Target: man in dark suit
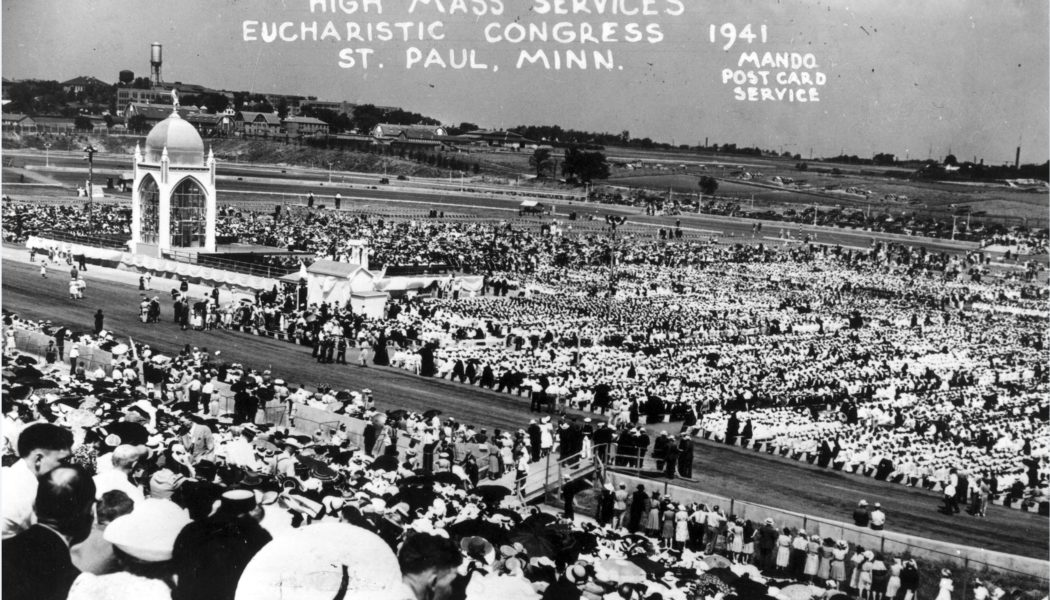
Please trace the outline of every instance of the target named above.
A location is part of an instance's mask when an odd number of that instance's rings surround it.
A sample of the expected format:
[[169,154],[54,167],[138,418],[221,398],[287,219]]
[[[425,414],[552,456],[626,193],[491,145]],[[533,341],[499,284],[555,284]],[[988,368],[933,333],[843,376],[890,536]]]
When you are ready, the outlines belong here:
[[537,462],[540,457],[541,435],[541,429],[535,419],[531,420],[527,430],[529,438],[529,442],[530,458],[531,462]]
[[91,476],[79,466],[56,468],[40,479],[35,504],[38,523],[17,535],[2,542],[2,595],[5,600],[65,600],[74,580],[81,574],[71,562],[70,547],[84,541],[90,533],[93,521],[92,510],[95,499],[95,486]]

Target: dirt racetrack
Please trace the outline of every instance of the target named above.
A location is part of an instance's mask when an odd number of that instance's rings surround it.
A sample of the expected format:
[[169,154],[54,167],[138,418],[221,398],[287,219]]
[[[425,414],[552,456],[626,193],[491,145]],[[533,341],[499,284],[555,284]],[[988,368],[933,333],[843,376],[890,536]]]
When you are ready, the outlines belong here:
[[[527,399],[442,380],[424,379],[404,371],[384,368],[319,364],[310,358],[310,348],[267,338],[225,331],[183,332],[167,321],[147,326],[137,319],[139,291],[133,286],[99,279],[99,268],[88,272],[89,282],[85,301],[69,300],[64,270],[56,270],[50,279],[41,279],[38,267],[27,262],[27,256],[20,248],[4,247],[2,307],[29,319],[48,319],[82,331],[91,329],[95,310],[102,308],[106,316],[105,327],[121,338],[130,336],[160,352],[176,353],[186,344],[222,351],[223,359],[262,369],[270,369],[291,383],[313,386],[322,381],[339,388],[371,388],[381,408],[434,409],[483,428],[517,429],[526,426],[529,416]],[[713,444],[697,443],[693,482],[688,485],[708,492],[836,520],[847,520],[856,500],[880,501],[888,515],[887,529],[1046,560],[1049,531],[1046,517],[996,506],[989,507],[987,519],[976,519],[965,514],[952,517],[938,513],[938,494],[814,467],[776,457]],[[162,317],[172,314],[169,300],[162,303]],[[164,282],[154,280],[154,288],[165,290]]]

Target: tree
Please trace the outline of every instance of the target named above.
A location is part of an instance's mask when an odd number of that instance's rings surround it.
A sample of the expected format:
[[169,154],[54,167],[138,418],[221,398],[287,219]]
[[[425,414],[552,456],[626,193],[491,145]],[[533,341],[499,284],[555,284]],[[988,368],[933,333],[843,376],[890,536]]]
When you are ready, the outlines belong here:
[[544,148],[537,148],[529,158],[529,165],[535,169],[537,178],[541,178],[544,177],[544,173],[551,169],[553,163],[550,149]]
[[129,130],[135,132],[141,132],[147,130],[147,120],[145,116],[140,114],[136,114],[129,118],[127,124]]
[[704,175],[700,177],[698,185],[702,193],[706,195],[713,195],[717,192],[719,185],[717,180],[713,177]]
[[74,121],[74,125],[76,130],[85,131],[89,131],[93,129],[93,125],[91,119],[84,115],[78,115]]
[[229,100],[224,94],[208,93],[209,94],[204,94],[199,97],[199,104],[203,106],[209,113],[216,114],[225,111],[229,106]]
[[583,184],[587,184],[596,179],[605,179],[609,177],[610,169],[605,154],[601,152],[593,152],[583,151],[574,146],[566,150],[562,168],[562,172],[568,181]]
[[948,154],[944,159],[943,164],[950,166],[957,166],[958,162],[956,156],[952,154]]
[[872,162],[876,165],[893,165],[896,161],[895,155],[891,153],[878,153],[873,156]]
[[480,129],[480,128],[477,124],[469,122],[462,122],[457,126],[451,126],[447,128],[447,133],[450,135],[461,135],[461,134]]
[[281,120],[285,119],[288,115],[290,108],[286,99],[281,97],[276,108],[278,116]]
[[361,133],[366,134],[372,131],[376,125],[383,121],[384,111],[376,106],[369,104],[354,107],[352,116],[350,120],[352,127]]

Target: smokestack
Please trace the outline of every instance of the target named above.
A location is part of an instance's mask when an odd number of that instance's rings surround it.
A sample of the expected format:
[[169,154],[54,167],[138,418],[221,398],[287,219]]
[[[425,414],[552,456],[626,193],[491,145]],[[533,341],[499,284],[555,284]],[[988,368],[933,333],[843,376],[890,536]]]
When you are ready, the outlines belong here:
[[1019,170],[1019,163],[1021,147],[1019,145],[1016,149],[1015,158],[1015,167],[1014,165],[1015,170]]

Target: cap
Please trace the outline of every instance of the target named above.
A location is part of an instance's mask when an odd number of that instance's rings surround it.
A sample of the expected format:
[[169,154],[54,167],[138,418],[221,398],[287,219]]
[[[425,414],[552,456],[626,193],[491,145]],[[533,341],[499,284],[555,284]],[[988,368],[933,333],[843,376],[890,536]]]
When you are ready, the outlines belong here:
[[168,469],[160,469],[154,473],[149,482],[150,496],[155,499],[169,499],[172,495],[185,481],[185,477]]

